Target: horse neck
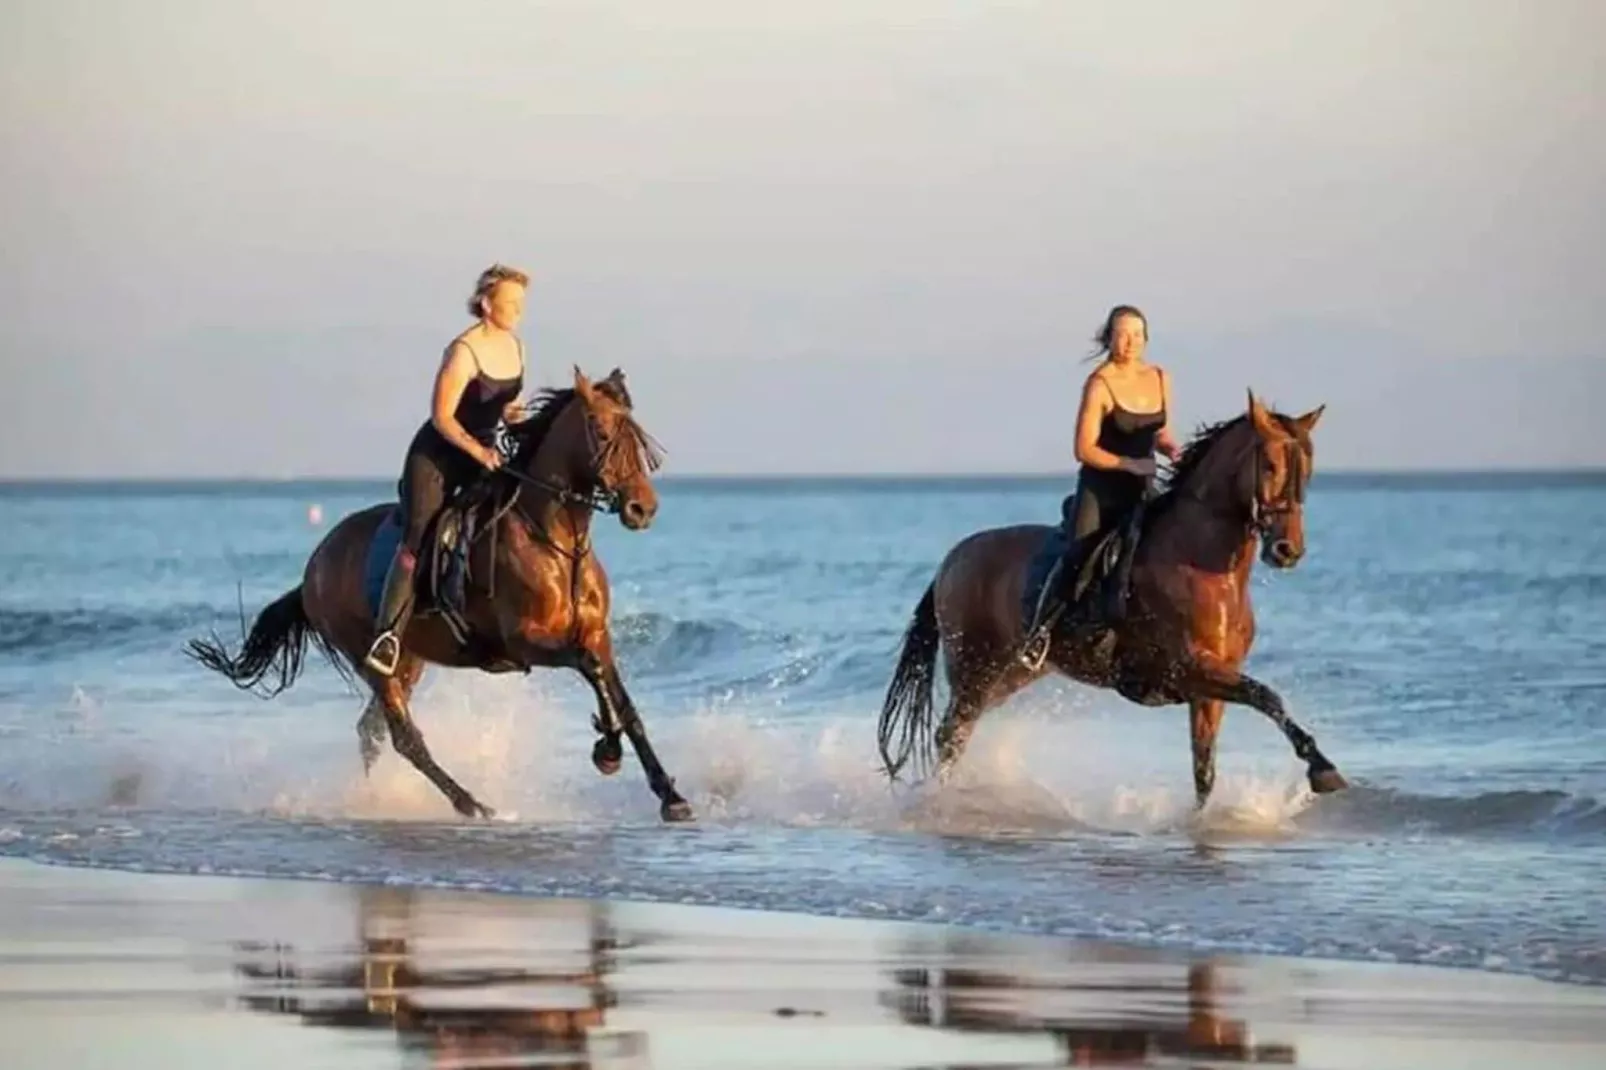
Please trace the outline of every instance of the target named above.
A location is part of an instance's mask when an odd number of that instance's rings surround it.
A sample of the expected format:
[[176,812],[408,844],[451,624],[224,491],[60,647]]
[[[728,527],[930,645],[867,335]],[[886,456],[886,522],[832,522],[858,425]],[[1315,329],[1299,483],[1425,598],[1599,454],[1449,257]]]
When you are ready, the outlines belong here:
[[1240,425],[1225,432],[1210,448],[1210,452],[1190,474],[1187,483],[1174,488],[1175,502],[1158,518],[1148,540],[1168,548],[1167,556],[1213,573],[1233,572],[1245,580],[1253,564],[1255,535],[1250,514],[1239,500],[1240,463],[1252,443],[1241,436],[1253,436],[1253,429]]
[[[537,482],[521,485],[520,494],[525,503],[521,511],[559,545],[584,545],[588,540],[592,516],[591,507],[564,501],[554,487],[579,491],[580,450],[574,444],[575,433],[568,429],[569,413],[564,413],[555,423],[543,441],[539,444],[523,473]],[[582,404],[577,399],[568,403],[572,406]]]

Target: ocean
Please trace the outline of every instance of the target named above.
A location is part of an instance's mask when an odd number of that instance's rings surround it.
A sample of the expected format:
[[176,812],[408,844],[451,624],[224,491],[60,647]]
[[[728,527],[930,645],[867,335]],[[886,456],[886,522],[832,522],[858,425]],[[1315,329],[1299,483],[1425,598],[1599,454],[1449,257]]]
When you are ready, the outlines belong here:
[[1247,668],[1277,689],[1353,785],[1348,792],[1314,799],[1281,734],[1254,710],[1228,708],[1213,804],[1194,816],[1185,709],[1144,709],[1066,680],[1043,681],[985,717],[954,785],[940,792],[887,785],[877,766],[873,726],[909,614],[950,544],[982,526],[1057,519],[1068,479],[662,480],[659,521],[645,534],[599,519],[596,545],[614,583],[614,630],[622,669],[662,759],[698,812],[696,825],[664,827],[629,748],[621,774],[603,779],[589,765],[591,693],[573,672],[497,677],[433,669],[415,699],[415,714],[439,761],[500,814],[494,822],[461,821],[422,777],[389,749],[365,778],[354,731],[363,700],[316,656],[294,688],[269,702],[240,691],[183,656],[184,641],[214,629],[234,643],[241,622],[299,580],[306,556],[338,515],[390,495],[392,483],[17,484],[0,487],[0,854],[59,864],[487,889],[537,896],[602,896],[927,921],[1205,950],[1436,964],[1606,985],[1606,476],[1316,476],[1307,506],[1308,556],[1293,572],[1255,571],[1258,639]]

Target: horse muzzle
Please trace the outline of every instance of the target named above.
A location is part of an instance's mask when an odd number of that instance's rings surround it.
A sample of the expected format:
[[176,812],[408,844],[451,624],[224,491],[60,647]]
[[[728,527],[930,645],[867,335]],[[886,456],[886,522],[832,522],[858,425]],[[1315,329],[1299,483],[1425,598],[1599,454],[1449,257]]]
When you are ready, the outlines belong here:
[[1288,539],[1279,537],[1262,541],[1262,559],[1268,566],[1279,569],[1292,569],[1304,556],[1303,549]]
[[623,501],[619,508],[619,513],[623,526],[632,531],[641,531],[650,527],[656,510],[635,499]]

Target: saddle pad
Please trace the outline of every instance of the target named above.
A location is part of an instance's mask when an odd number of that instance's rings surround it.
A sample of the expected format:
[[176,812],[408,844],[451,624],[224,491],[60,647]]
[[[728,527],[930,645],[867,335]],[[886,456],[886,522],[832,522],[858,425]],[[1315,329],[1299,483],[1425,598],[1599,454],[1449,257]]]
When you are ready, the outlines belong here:
[[1032,619],[1044,586],[1055,564],[1065,553],[1069,545],[1069,540],[1062,525],[1054,525],[1028,560],[1026,568],[1026,578],[1022,595],[1022,627],[1029,625]]
[[403,529],[399,510],[391,509],[376,529],[370,542],[365,563],[363,587],[371,619],[378,614],[385,580],[390,563],[403,535]]

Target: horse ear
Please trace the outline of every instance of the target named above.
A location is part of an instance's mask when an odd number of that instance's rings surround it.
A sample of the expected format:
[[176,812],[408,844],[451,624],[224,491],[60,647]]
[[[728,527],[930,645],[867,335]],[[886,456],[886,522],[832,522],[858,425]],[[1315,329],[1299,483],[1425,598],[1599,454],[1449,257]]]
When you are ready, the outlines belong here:
[[576,364],[573,368],[574,380],[574,391],[588,407],[594,403],[594,386]]
[[1270,413],[1254,394],[1251,388],[1248,392],[1248,411],[1252,422],[1258,434],[1264,439],[1273,441],[1285,434]]
[[1325,403],[1315,409],[1303,415],[1296,418],[1296,423],[1304,435],[1308,436],[1318,423],[1325,409]]

